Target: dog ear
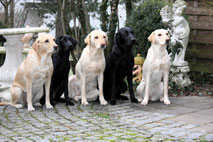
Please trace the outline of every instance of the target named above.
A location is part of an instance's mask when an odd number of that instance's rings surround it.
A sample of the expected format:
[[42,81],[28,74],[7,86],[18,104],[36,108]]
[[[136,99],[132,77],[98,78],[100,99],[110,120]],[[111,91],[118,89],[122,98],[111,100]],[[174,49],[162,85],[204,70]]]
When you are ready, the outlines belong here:
[[109,42],[107,34],[106,37],[105,42],[108,47],[109,43]]
[[116,43],[119,48],[119,41],[120,43],[119,38],[119,33],[116,33],[114,43],[115,45]]
[[61,41],[60,43],[62,36],[61,36],[57,38],[55,42],[57,45],[61,47]]
[[91,34],[89,34],[85,39],[84,41],[87,45],[91,45]]
[[39,50],[39,44],[38,46],[39,42],[39,39],[38,39],[34,42],[33,47],[33,48],[36,52],[37,54]]
[[74,40],[74,38],[70,36],[71,42],[73,45],[74,48],[78,43],[76,40],[75,38]]
[[155,33],[153,31],[150,36],[149,35],[148,39],[151,43],[155,43]]

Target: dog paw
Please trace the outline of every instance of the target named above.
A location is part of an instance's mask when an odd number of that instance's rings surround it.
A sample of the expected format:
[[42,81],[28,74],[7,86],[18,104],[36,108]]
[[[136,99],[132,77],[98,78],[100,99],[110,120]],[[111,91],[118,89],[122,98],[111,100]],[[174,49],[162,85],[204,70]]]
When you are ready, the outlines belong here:
[[160,102],[164,102],[164,97],[161,97],[160,100]]
[[52,109],[54,107],[50,104],[46,104],[46,108],[48,109]]
[[32,106],[28,106],[28,111],[34,111],[36,109]]
[[88,105],[89,103],[85,100],[82,99],[82,100],[81,104],[84,105]]
[[101,105],[107,105],[107,101],[105,100],[100,100]]
[[43,106],[40,104],[42,103],[35,103],[34,106],[39,107]]
[[142,98],[138,98],[138,102],[142,102],[143,99]]
[[21,104],[18,104],[14,105],[15,107],[19,109],[19,108],[23,108],[23,105]]
[[81,96],[78,96],[74,97],[74,99],[77,103],[81,98]]
[[164,102],[165,105],[169,105],[170,103],[169,99],[165,99]]
[[68,101],[67,103],[66,101],[66,106],[74,106],[74,103],[70,101]]
[[112,105],[116,105],[116,101],[114,100],[112,101],[110,101],[111,106]]
[[136,98],[132,98],[134,99],[131,99],[131,103],[138,103],[138,100]]
[[141,105],[145,105],[144,106],[148,104],[148,100],[146,100],[144,99],[141,103]]

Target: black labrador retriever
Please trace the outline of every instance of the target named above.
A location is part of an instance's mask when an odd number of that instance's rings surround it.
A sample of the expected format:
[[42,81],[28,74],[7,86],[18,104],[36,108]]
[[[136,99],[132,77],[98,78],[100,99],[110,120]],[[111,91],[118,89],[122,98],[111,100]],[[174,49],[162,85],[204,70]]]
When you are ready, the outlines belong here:
[[133,77],[132,72],[134,65],[134,58],[132,54],[132,47],[135,43],[136,42],[135,38],[133,34],[133,30],[132,29],[128,27],[124,27],[124,28],[119,29],[116,35],[115,34],[114,44],[112,50],[112,51],[106,58],[106,68],[104,74],[104,96],[106,100],[110,101],[111,106],[116,104],[116,100],[120,99],[124,100],[128,99],[127,97],[123,96],[121,96],[121,93],[123,93],[127,90],[127,86],[124,80],[124,79],[127,75],[128,87],[129,85],[129,91],[131,102],[138,102],[134,95],[133,91],[132,80]]
[[[64,98],[63,100],[61,97],[64,92],[66,106],[67,105],[74,105],[70,100],[70,99],[68,96],[69,92],[68,91],[68,79],[70,68],[70,60],[69,62],[70,51],[74,49],[77,44],[77,42],[75,39],[68,35],[65,35],[61,36],[56,39],[56,43],[58,46],[58,50],[54,53],[52,54],[52,58],[54,69],[53,74],[51,79],[50,94],[50,101],[53,106],[55,106],[56,103],[60,102],[64,102]],[[44,95],[41,102],[41,103],[44,102]]]

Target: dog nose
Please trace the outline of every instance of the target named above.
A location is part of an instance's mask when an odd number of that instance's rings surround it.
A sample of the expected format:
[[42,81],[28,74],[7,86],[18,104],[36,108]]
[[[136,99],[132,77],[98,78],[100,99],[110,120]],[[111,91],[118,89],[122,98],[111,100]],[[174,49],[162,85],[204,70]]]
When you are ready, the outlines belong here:
[[170,40],[168,39],[166,39],[166,44],[168,44]]
[[55,49],[56,49],[59,47],[57,46],[52,47]]
[[131,38],[132,45],[133,44],[137,43],[136,42],[136,39],[135,38]]
[[105,48],[105,45],[107,44],[101,44],[101,48]]

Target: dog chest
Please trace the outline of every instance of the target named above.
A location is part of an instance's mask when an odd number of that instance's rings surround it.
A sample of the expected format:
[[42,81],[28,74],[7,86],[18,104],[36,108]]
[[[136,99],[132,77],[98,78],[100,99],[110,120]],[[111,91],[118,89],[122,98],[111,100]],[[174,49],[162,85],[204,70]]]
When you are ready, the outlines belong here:
[[105,68],[105,62],[103,60],[99,59],[95,61],[90,61],[90,62],[88,61],[83,63],[83,66],[82,66],[85,73],[86,74],[88,75],[86,76],[93,75],[97,75],[103,72]]

